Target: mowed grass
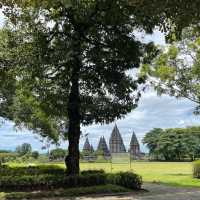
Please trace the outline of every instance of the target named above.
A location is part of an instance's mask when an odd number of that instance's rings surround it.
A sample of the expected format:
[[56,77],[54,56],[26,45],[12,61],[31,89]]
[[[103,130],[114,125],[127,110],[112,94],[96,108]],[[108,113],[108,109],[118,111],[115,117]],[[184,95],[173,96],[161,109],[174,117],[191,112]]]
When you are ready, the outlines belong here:
[[[134,162],[131,164],[131,168],[129,164],[113,164],[112,167],[112,172],[123,171],[127,171],[131,169],[132,171],[142,176],[144,182],[153,182],[166,184],[175,186],[192,187],[200,187],[200,179],[194,179],[192,176],[192,163],[190,162]],[[81,163],[81,170],[92,169],[103,169],[107,172],[111,172],[111,164],[107,163]]]
[[[81,163],[81,170],[87,170],[102,169],[106,171],[107,172],[113,172],[111,173],[122,171],[130,171],[130,170],[142,176],[144,182],[148,182],[161,183],[175,186],[190,187],[200,187],[200,179],[194,179],[192,176],[192,163],[190,162],[132,162],[131,166],[131,168],[129,164],[119,164],[101,163]],[[61,165],[59,166],[65,167],[63,163],[56,163],[56,165]]]

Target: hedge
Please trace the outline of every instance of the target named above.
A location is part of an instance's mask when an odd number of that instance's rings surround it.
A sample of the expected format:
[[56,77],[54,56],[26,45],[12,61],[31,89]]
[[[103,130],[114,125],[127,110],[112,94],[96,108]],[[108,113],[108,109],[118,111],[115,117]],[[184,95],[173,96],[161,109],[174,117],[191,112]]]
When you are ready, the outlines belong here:
[[111,184],[119,185],[130,189],[141,189],[143,181],[142,183],[142,177],[134,173],[130,172],[118,172],[120,173],[112,174],[108,174],[107,177],[108,180],[107,181]]
[[131,189],[141,189],[142,182],[142,178],[138,175],[131,172],[122,172],[115,174],[107,174],[102,170],[93,170],[81,171],[80,175],[74,176],[69,176],[65,173],[65,169],[55,165],[40,165],[42,166],[19,167],[10,167],[8,166],[0,167],[0,187],[1,191],[21,191],[40,190],[44,190],[61,188],[65,188],[82,187],[99,185],[110,184],[122,186]]
[[45,175],[36,175],[32,176],[28,175],[18,176],[1,176],[0,179],[0,186],[1,190],[16,190],[14,191],[21,190],[36,190],[41,189],[39,190],[58,188],[68,188],[84,186],[88,186],[101,185],[106,184],[106,175],[104,174],[94,174],[88,175],[82,176],[84,175],[75,176],[51,175],[47,174]]
[[26,175],[34,175],[53,174],[57,175],[58,174],[65,174],[65,169],[56,165],[46,165],[28,166],[29,167],[21,166],[11,166],[11,167],[7,165],[2,165],[0,168],[0,176],[7,175],[13,176]]

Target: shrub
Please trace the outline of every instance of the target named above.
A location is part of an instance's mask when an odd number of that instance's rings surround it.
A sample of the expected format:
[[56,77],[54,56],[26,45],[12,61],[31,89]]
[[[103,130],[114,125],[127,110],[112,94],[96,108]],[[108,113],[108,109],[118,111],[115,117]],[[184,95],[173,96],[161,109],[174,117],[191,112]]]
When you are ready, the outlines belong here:
[[14,160],[15,160],[15,159],[17,155],[15,153],[7,152],[0,152],[0,165],[7,162]]
[[29,176],[31,175],[17,176],[1,176],[0,179],[0,188],[3,190],[27,190],[44,189],[65,188],[79,187],[84,186],[82,187],[89,186],[102,185],[106,184],[106,175],[104,174],[94,174],[88,175],[82,176],[84,175],[76,176],[71,176],[55,175],[45,174],[43,175],[35,175]]
[[84,170],[86,171],[82,171],[81,174],[83,175],[87,175],[90,174],[88,175],[93,174],[105,174],[105,171],[103,170]]
[[196,178],[200,178],[200,160],[193,162],[193,177]]
[[107,177],[107,182],[113,184],[122,186],[127,188],[136,190],[141,189],[142,183],[142,177],[134,173],[130,172],[118,172],[120,173],[113,174],[109,174]]
[[39,166],[19,167],[11,167],[4,164],[0,169],[0,189],[3,190],[34,190],[41,190],[63,188],[82,187],[100,185],[108,184],[112,184],[122,186],[131,189],[141,189],[142,181],[141,177],[136,174],[129,172],[122,172],[115,174],[107,174],[102,170],[92,170],[82,171],[80,175],[74,176],[66,176],[65,169],[60,167],[56,165],[43,165]]
[[3,175],[7,174],[11,176],[35,175],[51,174],[65,174],[65,169],[56,165],[42,165],[32,166],[24,167],[14,166],[10,167],[10,166],[5,165],[1,167],[0,168],[0,175],[5,176]]

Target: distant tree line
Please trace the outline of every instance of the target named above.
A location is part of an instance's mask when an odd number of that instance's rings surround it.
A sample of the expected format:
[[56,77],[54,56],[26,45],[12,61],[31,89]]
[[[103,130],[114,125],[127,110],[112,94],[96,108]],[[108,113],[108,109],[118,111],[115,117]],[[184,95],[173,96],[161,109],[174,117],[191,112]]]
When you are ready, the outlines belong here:
[[198,158],[200,158],[200,127],[188,127],[186,128],[177,128],[165,129],[165,130],[158,128],[156,128],[147,133],[143,140],[143,143],[148,147],[150,159],[156,160],[175,161],[182,161],[190,159],[192,161]]

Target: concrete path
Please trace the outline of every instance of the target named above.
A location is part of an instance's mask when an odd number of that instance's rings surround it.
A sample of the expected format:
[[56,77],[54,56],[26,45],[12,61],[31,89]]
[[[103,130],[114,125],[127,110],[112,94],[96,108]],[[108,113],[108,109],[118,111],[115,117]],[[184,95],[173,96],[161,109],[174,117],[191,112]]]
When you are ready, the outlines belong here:
[[104,195],[98,196],[76,197],[70,198],[61,198],[51,199],[54,200],[200,200],[200,188],[193,189],[187,188],[178,188],[164,185],[156,184],[144,184],[144,189],[149,191],[147,192],[139,192],[131,193],[123,195],[112,195],[106,196],[108,195],[102,196]]

